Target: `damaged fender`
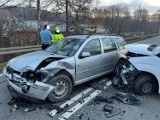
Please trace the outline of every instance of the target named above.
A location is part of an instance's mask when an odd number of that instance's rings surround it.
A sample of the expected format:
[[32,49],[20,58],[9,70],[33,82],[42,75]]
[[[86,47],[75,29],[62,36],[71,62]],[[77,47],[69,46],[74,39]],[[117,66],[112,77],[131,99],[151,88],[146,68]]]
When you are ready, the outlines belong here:
[[[53,62],[47,65],[45,68],[42,68],[39,70],[43,72],[44,71],[48,73],[48,76],[54,76],[55,75],[62,70],[64,70],[69,73],[72,77],[74,80],[75,78],[75,65],[74,61],[71,63],[70,64],[62,60],[61,61]],[[71,58],[70,62],[72,60]],[[44,80],[43,82],[45,82]]]
[[[139,71],[150,73],[155,76],[158,81],[158,86],[160,82],[160,69],[157,68],[159,67],[154,66],[154,65],[144,61],[146,61],[144,58],[142,62],[141,59],[135,58],[131,58],[129,59],[130,63],[132,63],[133,66]],[[159,89],[159,94],[160,92],[160,87]]]

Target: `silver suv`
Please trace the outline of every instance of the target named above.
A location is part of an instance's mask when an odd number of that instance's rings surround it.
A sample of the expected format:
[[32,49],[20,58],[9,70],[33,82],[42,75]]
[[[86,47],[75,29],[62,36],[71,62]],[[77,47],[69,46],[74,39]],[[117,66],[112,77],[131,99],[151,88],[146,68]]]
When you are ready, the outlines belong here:
[[123,53],[124,52],[124,46],[126,43],[123,38],[118,36],[98,35],[77,35],[73,36],[70,36],[58,41],[50,46],[44,51],[38,51],[22,55],[14,58],[10,60],[5,68],[4,67],[3,74],[8,81],[9,88],[11,92],[16,93],[21,96],[27,98],[34,98],[44,100],[47,98],[52,102],[58,102],[66,99],[70,94],[74,86],[81,84],[85,82],[101,76],[108,73],[113,72],[117,66],[121,63],[125,56]]

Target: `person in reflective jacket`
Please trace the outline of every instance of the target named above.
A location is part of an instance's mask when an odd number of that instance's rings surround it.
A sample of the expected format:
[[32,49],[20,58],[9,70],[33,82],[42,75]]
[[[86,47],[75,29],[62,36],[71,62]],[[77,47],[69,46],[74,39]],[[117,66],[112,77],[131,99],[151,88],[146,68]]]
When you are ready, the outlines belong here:
[[58,26],[55,28],[55,32],[52,34],[52,38],[51,42],[53,43],[59,40],[64,38],[63,34],[60,32],[60,28]]

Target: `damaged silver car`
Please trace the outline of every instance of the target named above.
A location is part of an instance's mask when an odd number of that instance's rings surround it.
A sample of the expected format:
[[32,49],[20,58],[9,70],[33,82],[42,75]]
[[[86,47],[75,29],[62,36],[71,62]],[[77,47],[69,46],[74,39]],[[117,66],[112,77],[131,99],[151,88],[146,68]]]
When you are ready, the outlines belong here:
[[33,52],[16,57],[10,60],[5,68],[4,67],[3,73],[4,77],[8,80],[9,90],[23,97],[28,98],[35,98],[40,100],[44,100],[47,98],[52,102],[58,102],[66,99],[70,94],[74,86],[75,86],[101,76],[107,73],[114,71],[117,65],[121,63],[120,61],[124,60],[124,46],[126,43],[123,38],[118,36],[96,35],[77,35],[73,36],[70,36],[58,41],[50,46],[44,51],[39,51]]
[[120,70],[119,75],[121,76],[120,79],[117,80],[117,79],[114,80],[114,84],[119,86],[121,87],[128,86],[128,85],[131,81],[131,84],[130,84],[133,88],[133,89],[136,94],[145,95],[149,95],[156,91],[156,90],[160,92],[159,84],[160,82],[160,66],[159,68],[160,62],[160,46],[156,45],[138,44],[129,44],[131,45],[126,45],[125,48],[128,52],[128,59]]

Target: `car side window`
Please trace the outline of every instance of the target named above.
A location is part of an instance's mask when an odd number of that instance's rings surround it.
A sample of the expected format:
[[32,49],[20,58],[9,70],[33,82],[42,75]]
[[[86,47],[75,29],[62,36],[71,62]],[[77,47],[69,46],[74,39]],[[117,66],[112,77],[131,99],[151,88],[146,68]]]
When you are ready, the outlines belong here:
[[110,38],[103,38],[101,39],[102,41],[103,47],[105,54],[107,52],[116,50],[116,45],[112,42]]
[[125,49],[124,48],[124,47],[126,44],[125,40],[122,38],[115,38],[114,40],[116,43],[119,50]]
[[101,49],[100,40],[98,39],[94,39],[90,41],[85,45],[85,46],[82,51],[83,52],[88,52],[92,55],[91,56],[99,54],[101,54]]

